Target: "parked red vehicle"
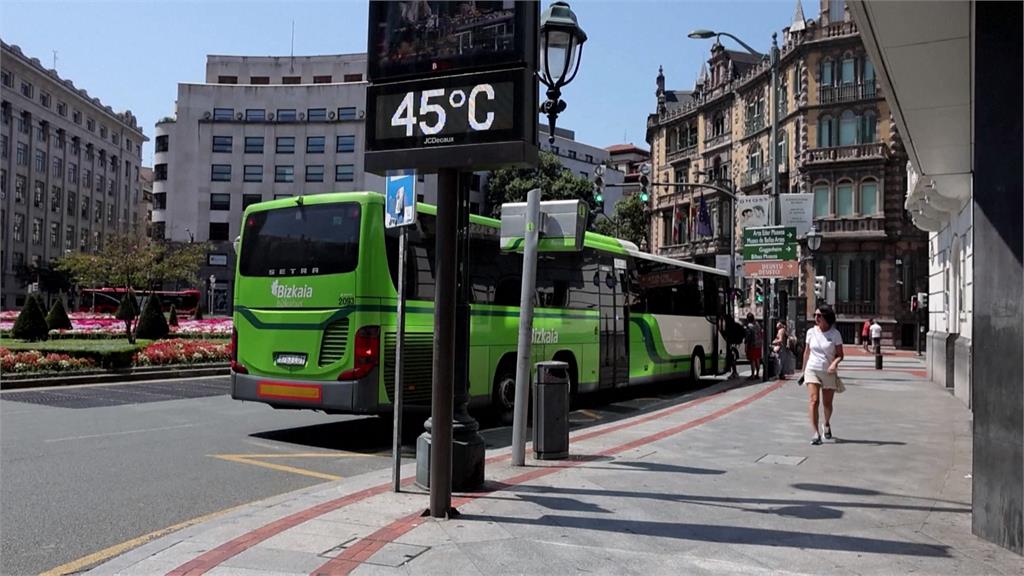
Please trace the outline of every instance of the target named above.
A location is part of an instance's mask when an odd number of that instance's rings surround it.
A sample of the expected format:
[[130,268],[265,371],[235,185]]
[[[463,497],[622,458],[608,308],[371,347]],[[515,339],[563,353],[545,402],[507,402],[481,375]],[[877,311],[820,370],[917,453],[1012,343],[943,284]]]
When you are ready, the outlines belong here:
[[[125,288],[100,288],[96,289],[86,288],[80,290],[78,311],[83,312],[108,313],[115,313],[125,292]],[[176,291],[156,291],[152,293],[159,296],[165,313],[173,304],[177,312],[184,314],[192,314],[200,301],[200,291],[196,288]],[[142,295],[141,291],[135,290],[136,295]]]

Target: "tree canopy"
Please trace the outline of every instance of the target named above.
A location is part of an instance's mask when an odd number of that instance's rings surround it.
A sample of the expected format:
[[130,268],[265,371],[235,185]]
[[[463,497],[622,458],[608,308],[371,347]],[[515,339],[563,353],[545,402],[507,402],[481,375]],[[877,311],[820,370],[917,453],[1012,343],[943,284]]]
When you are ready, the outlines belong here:
[[577,175],[562,165],[554,154],[542,151],[539,156],[539,168],[503,168],[492,172],[487,184],[487,197],[492,216],[499,218],[502,204],[506,202],[525,202],[529,190],[539,187],[542,191],[542,200],[573,200],[578,199],[586,201],[592,211],[596,208],[593,183],[587,178]]

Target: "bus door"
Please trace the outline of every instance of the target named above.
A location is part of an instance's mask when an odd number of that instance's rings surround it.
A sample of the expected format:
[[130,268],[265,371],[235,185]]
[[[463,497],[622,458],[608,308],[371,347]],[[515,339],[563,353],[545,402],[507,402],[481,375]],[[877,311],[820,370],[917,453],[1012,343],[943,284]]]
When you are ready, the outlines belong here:
[[600,380],[599,387],[603,389],[628,385],[628,324],[626,298],[626,258],[601,258],[599,270],[600,278],[600,322],[599,348],[600,352]]

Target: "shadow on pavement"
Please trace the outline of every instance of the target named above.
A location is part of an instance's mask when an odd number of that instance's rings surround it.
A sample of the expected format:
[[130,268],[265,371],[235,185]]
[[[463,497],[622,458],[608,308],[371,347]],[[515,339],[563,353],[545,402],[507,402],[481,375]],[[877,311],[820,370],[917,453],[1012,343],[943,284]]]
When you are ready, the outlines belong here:
[[463,521],[476,521],[601,531],[713,543],[756,545],[821,550],[829,550],[910,556],[949,557],[949,547],[945,546],[883,539],[736,526],[721,526],[672,522],[663,522],[554,515],[545,515],[535,519],[465,514],[459,518]]

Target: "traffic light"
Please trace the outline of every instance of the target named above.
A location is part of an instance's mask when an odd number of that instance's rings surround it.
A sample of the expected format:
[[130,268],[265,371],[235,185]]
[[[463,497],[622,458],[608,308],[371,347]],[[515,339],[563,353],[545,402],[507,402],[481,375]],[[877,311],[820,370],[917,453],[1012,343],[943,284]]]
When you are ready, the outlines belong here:
[[641,202],[646,203],[649,201],[649,178],[646,174],[641,174],[640,179],[640,198]]
[[918,301],[920,309],[928,309],[928,292],[918,292]]
[[761,280],[754,280],[755,294],[755,302],[758,304],[762,304],[764,301],[764,289]]
[[919,304],[918,297],[916,294],[911,296],[911,312],[916,313],[919,309]]
[[817,300],[821,300],[825,299],[826,293],[826,276],[815,276],[814,281],[814,294]]
[[594,199],[597,211],[602,213],[604,210],[604,200],[603,196],[604,188],[604,182],[603,177],[605,173],[605,169],[604,165],[598,165],[594,171]]

